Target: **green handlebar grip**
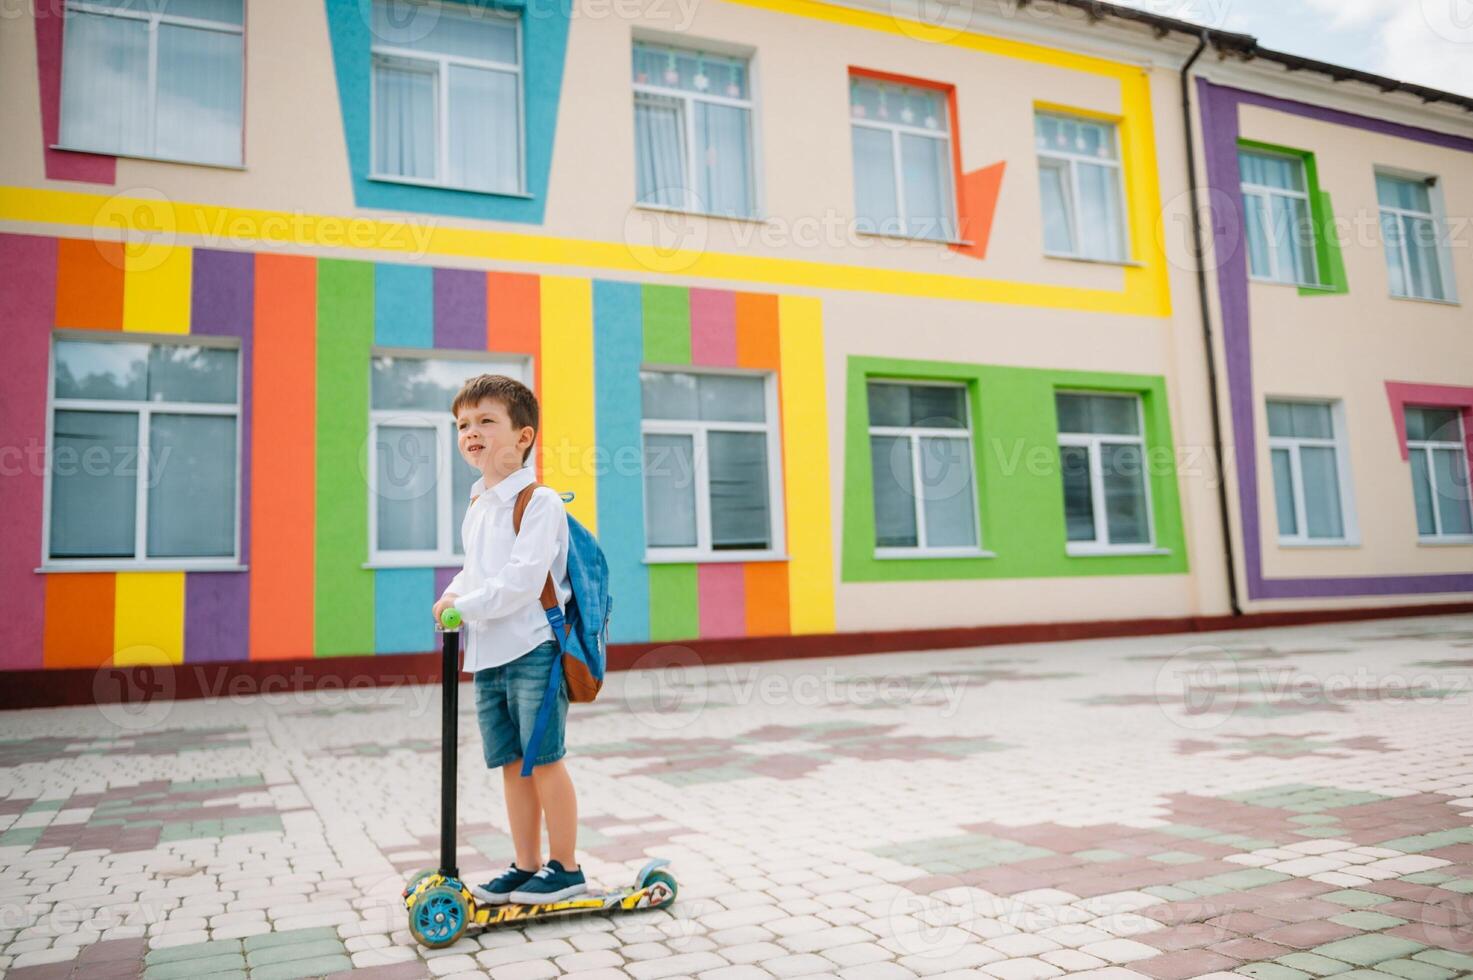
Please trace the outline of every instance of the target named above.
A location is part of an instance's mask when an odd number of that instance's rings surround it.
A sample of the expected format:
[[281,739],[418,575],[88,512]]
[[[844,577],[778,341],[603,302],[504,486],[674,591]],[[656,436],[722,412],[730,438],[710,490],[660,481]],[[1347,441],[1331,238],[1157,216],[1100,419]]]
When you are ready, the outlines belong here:
[[459,610],[452,607],[448,607],[441,614],[441,623],[444,628],[448,630],[454,630],[459,628],[462,624],[462,616]]

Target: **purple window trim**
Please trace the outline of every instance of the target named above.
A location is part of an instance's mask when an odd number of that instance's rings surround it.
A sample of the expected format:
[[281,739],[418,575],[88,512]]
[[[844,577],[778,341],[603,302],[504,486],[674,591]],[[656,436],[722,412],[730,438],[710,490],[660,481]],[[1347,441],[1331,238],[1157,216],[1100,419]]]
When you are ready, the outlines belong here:
[[1237,158],[1240,105],[1248,104],[1370,132],[1473,153],[1473,140],[1461,137],[1219,85],[1197,78],[1211,216],[1214,256],[1218,257],[1217,276],[1235,455],[1237,460],[1239,511],[1248,599],[1276,599],[1370,595],[1400,595],[1473,591],[1473,574],[1449,574],[1265,579],[1262,569],[1261,518],[1257,489],[1256,433],[1254,427],[1255,396],[1251,362],[1251,321]]

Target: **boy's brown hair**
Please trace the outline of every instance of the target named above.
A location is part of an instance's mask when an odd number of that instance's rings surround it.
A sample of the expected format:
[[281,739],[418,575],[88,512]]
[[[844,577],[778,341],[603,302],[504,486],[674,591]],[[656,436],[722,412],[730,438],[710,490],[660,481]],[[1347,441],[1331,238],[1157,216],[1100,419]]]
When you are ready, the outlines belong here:
[[[459,410],[465,406],[473,406],[486,399],[500,403],[506,411],[513,427],[518,430],[530,426],[534,431],[533,443],[539,430],[540,412],[538,400],[531,390],[519,381],[508,376],[492,374],[482,374],[466,381],[453,400],[451,407],[452,415],[458,416]],[[523,453],[524,464],[531,451],[531,445]]]

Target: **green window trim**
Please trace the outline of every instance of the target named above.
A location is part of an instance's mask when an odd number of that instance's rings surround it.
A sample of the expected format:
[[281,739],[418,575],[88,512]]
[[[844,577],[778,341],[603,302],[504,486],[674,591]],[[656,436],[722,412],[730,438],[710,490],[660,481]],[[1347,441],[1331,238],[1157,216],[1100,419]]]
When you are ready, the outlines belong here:
[[[1177,473],[1164,378],[1160,376],[1030,368],[855,356],[847,359],[842,577],[845,582],[966,580],[1137,574],[1183,574],[1188,568]],[[975,556],[876,558],[872,462],[869,444],[868,381],[877,379],[951,381],[968,387],[981,547],[986,553]],[[1061,389],[1138,394],[1142,402],[1155,551],[1147,553],[1072,555],[1068,554],[1054,393]]]
[[1316,261],[1320,285],[1299,287],[1300,296],[1335,295],[1348,293],[1348,281],[1338,236],[1335,231],[1335,221],[1330,195],[1320,187],[1315,154],[1309,151],[1246,139],[1239,139],[1237,144],[1240,149],[1254,150],[1297,158],[1303,163],[1315,241]]

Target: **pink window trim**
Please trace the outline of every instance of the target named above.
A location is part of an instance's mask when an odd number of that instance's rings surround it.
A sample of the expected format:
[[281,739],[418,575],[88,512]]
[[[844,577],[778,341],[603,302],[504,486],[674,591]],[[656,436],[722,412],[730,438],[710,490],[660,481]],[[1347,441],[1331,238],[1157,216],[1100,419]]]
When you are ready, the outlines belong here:
[[1386,387],[1396,431],[1401,458],[1405,461],[1410,460],[1406,432],[1405,409],[1407,405],[1458,408],[1461,415],[1466,462],[1473,468],[1473,387],[1405,383],[1388,381]]
[[64,0],[51,0],[35,6],[35,25],[45,178],[49,179],[81,181],[111,185],[116,184],[116,157],[108,155],[51,149],[59,140],[59,127],[64,17]]

